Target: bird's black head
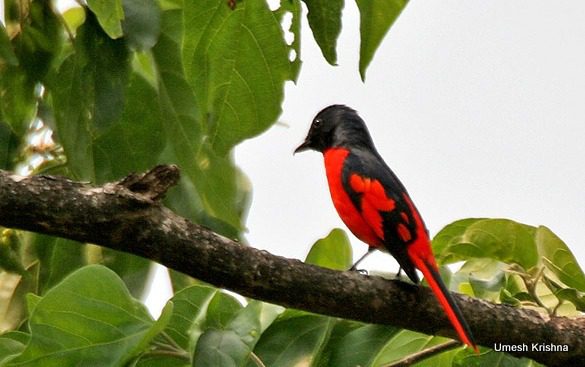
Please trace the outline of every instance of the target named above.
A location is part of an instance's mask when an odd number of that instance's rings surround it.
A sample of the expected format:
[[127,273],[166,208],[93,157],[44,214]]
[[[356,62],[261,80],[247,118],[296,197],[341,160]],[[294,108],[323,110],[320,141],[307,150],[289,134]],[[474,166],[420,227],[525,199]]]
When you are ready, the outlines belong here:
[[322,152],[332,147],[343,147],[350,148],[354,147],[374,148],[372,140],[363,120],[359,116],[355,110],[343,105],[332,105],[319,112],[313,120],[308,134],[305,140],[300,146],[296,148],[295,153],[311,149]]

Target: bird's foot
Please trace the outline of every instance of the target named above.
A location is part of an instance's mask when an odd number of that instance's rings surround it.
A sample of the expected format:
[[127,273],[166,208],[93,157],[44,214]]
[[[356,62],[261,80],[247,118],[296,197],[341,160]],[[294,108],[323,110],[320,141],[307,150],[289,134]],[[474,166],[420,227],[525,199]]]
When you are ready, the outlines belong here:
[[353,266],[347,271],[357,272],[363,275],[368,275],[368,271],[365,269],[358,269],[354,266]]

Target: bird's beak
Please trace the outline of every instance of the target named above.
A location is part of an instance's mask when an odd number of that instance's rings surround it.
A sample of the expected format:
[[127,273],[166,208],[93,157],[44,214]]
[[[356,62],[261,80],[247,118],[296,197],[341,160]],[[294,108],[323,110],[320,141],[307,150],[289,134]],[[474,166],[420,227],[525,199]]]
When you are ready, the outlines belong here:
[[311,142],[309,140],[305,140],[302,144],[297,147],[294,152],[293,155],[297,153],[311,149],[311,145],[310,147]]

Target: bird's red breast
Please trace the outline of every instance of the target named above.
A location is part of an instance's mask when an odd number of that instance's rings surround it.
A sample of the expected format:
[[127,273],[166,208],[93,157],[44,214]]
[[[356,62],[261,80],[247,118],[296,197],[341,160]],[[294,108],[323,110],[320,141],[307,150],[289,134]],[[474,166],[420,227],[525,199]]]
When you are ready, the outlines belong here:
[[[383,236],[379,236],[368,223],[352,202],[344,187],[342,180],[342,172],[345,160],[349,154],[349,150],[342,148],[331,148],[323,152],[327,179],[333,204],[342,220],[355,236],[369,245],[377,248],[383,244]],[[380,225],[378,227],[381,231],[381,218],[379,218]],[[378,213],[370,213],[373,218]]]

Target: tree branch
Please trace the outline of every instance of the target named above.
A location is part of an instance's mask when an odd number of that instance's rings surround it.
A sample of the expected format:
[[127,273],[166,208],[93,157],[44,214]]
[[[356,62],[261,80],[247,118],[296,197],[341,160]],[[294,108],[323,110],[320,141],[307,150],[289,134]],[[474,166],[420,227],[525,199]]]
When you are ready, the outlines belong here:
[[[120,181],[97,187],[59,177],[45,176],[22,177],[0,170],[0,225],[57,236],[99,245],[145,257],[206,282],[256,299],[317,313],[367,322],[392,325],[425,333],[456,338],[453,329],[428,288],[351,272],[340,272],[305,264],[300,261],[288,259],[236,243],[177,215],[161,204],[159,200],[167,189],[178,181],[179,173],[177,166],[159,166],[144,175],[132,175]],[[492,348],[498,345],[527,346],[511,354],[527,357],[551,366],[574,365],[585,365],[585,318],[572,319],[544,315],[532,310],[494,304],[460,295],[455,296],[479,344]],[[568,352],[541,352],[533,350],[532,344],[568,346]]]

